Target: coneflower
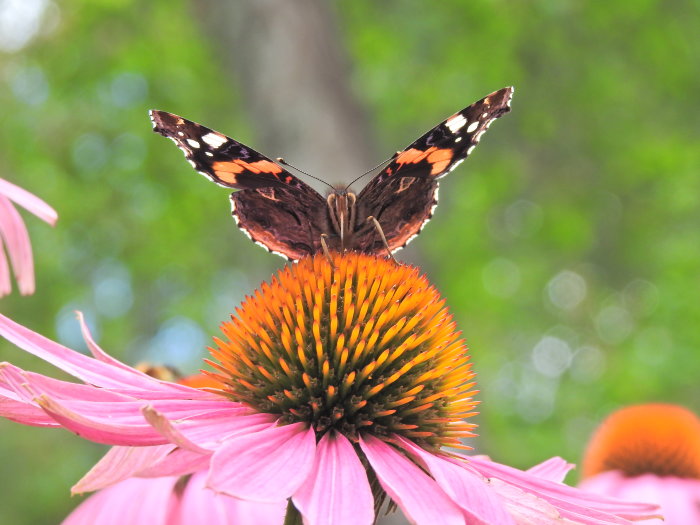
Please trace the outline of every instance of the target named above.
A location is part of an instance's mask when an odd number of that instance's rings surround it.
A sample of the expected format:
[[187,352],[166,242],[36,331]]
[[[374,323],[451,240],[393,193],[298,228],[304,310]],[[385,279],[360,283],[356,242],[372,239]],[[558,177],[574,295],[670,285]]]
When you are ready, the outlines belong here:
[[376,520],[378,506],[387,497],[416,524],[515,523],[621,523],[650,516],[655,507],[588,495],[559,482],[571,466],[556,458],[526,473],[485,459],[448,452],[443,447],[463,447],[461,440],[472,435],[474,425],[465,421],[474,412],[473,377],[466,348],[439,294],[416,269],[372,256],[345,253],[330,260],[320,255],[287,267],[245,301],[222,327],[225,338],[215,340],[209,376],[218,386],[203,389],[157,380],[112,359],[84,332],[94,359],[52,342],[4,318],[0,318],[0,333],[11,341],[86,382],[80,385],[47,379],[6,365],[0,371],[0,414],[25,424],[63,427],[93,441],[117,445],[75,488],[76,492],[102,488],[133,476],[206,476],[206,486],[217,493],[252,502],[287,504],[286,523],[370,525]]
[[631,406],[619,410],[608,417],[595,432],[587,448],[583,465],[583,480],[580,487],[591,492],[640,501],[647,501],[659,504],[664,518],[663,523],[670,525],[682,525],[700,523],[700,419],[692,412],[685,408],[670,404],[657,403]]

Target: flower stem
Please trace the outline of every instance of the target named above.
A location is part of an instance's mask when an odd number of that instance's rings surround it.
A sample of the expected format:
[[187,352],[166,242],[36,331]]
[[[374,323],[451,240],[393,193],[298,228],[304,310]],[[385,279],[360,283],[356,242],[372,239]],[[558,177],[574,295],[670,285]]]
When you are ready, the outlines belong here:
[[284,525],[303,525],[302,517],[300,513],[297,508],[293,504],[290,497],[287,507],[285,516]]

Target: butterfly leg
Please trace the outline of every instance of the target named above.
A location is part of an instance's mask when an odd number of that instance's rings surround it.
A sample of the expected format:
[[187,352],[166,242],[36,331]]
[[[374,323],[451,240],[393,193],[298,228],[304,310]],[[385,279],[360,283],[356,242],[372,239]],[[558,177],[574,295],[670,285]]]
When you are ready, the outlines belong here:
[[334,263],[332,258],[330,255],[328,247],[326,241],[327,234],[323,233],[320,237],[320,240],[324,254],[327,259],[331,265],[331,267],[334,267]]
[[373,223],[379,234],[387,250],[389,256],[394,262],[398,264],[392,253],[390,249],[386,238],[382,228],[380,224],[377,219],[373,216],[367,217],[367,222],[373,222]]

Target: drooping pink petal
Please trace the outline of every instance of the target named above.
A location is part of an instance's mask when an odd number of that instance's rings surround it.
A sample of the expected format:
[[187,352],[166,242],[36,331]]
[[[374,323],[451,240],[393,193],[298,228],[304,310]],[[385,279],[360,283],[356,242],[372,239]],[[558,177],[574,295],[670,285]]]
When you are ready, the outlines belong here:
[[264,502],[274,502],[291,497],[308,476],[313,465],[316,446],[314,430],[301,423],[267,428],[259,432],[235,437],[226,442],[213,454],[208,485],[217,492],[222,492],[238,498]]
[[175,445],[165,445],[146,447],[125,447],[119,446],[111,447],[107,453],[71,488],[71,494],[77,494],[98,490],[128,479],[147,467],[160,461],[175,449]]
[[0,179],[0,194],[5,196],[11,200],[42,220],[53,226],[57,220],[58,216],[56,211],[44,201],[26,190],[3,179]]
[[[140,400],[116,402],[94,402],[78,400],[60,400],[44,395],[35,398],[36,403],[66,428],[87,439],[111,445],[140,446],[164,444],[168,439],[154,429],[143,417],[142,410],[146,403]],[[206,434],[207,428],[222,427],[221,419],[235,419],[231,422],[224,421],[224,427],[236,424],[235,417],[238,412],[237,407],[226,410],[227,401],[223,400],[216,401],[166,400],[150,402],[156,409],[172,420],[179,419],[183,420],[179,426],[183,431],[190,427],[194,434]],[[216,415],[215,420],[207,410],[210,408]]]
[[569,486],[540,478],[514,468],[475,456],[467,458],[471,466],[486,477],[500,479],[527,492],[533,493],[555,506],[563,517],[584,523],[596,523],[600,520],[609,523],[627,523],[628,519],[640,519],[644,517],[652,518],[656,516],[658,508],[651,504],[627,502],[612,498],[589,494]]
[[104,457],[80,480],[70,489],[73,494],[93,491],[102,489],[131,477],[157,477],[180,476],[208,470],[211,454],[203,455],[184,450],[169,444],[149,447],[112,447]]
[[143,375],[147,375],[120,361],[106,353],[95,341],[88,327],[83,314],[81,311],[76,311],[76,315],[79,322],[82,335],[87,346],[95,359],[99,360],[118,368],[122,368],[132,373],[135,371],[140,373]]
[[387,493],[399,506],[410,520],[417,525],[457,525],[466,523],[461,509],[445,493],[437,483],[406,457],[391,446],[372,436],[367,436],[360,439],[360,445],[382,486]]
[[515,523],[503,502],[481,475],[465,466],[461,468],[451,462],[425,450],[408,440],[399,436],[398,441],[401,446],[421,461],[427,468],[442,490],[469,516],[480,522],[497,525],[507,525]]
[[311,525],[323,525],[331,523],[341,525],[371,525],[374,521],[374,500],[365,470],[353,446],[345,436],[328,431],[322,438],[317,447],[313,470],[305,481],[293,496],[293,502],[304,518],[304,523]]
[[42,427],[60,427],[60,425],[43,411],[34,405],[21,399],[13,392],[0,387],[0,416],[21,424]]
[[187,484],[181,497],[181,505],[171,525],[195,525],[199,524],[214,525],[281,525],[284,520],[286,505],[286,500],[270,503],[251,502],[216,493],[210,489],[206,488],[206,473],[200,472],[193,475]]
[[181,398],[183,392],[191,393],[193,397],[202,397],[203,391],[171,383],[165,383],[146,376],[134,370],[127,370],[115,367],[79,353],[52,341],[38,334],[0,314],[0,334],[14,344],[28,352],[50,363],[73,376],[91,384],[105,388],[116,389],[141,389],[147,392],[164,391],[170,393],[177,392]]
[[569,463],[562,458],[558,457],[553,457],[545,461],[530,468],[526,472],[557,483],[563,483],[564,480],[569,471],[575,468],[574,464]]
[[5,252],[4,245],[2,241],[2,236],[0,236],[0,298],[12,292],[11,275],[9,265]]
[[31,244],[26,227],[21,217],[8,198],[0,194],[0,235],[4,240],[21,295],[28,295],[34,293],[34,270]]
[[127,424],[108,421],[109,416],[103,413],[103,420],[95,418],[91,419],[69,409],[66,402],[56,400],[44,395],[39,397],[35,400],[48,414],[65,428],[86,439],[99,443],[114,445],[135,446],[158,445],[167,443],[166,439],[159,433],[144,421],[140,424]]
[[8,363],[9,364],[0,364],[0,385],[14,392],[19,396],[30,402],[38,395],[45,394],[56,399],[73,400],[89,400],[93,402],[114,402],[131,401],[131,397],[104,389],[98,389],[90,385],[78,384],[59,380],[32,372],[28,372]]
[[[554,506],[543,499],[537,497],[533,494],[516,487],[497,478],[492,478],[488,481],[492,489],[504,503],[508,509],[512,519],[519,525],[556,525],[564,523],[574,523],[565,520]],[[607,521],[603,521],[599,524],[610,523]]]
[[66,525],[171,525],[172,517],[178,506],[178,502],[175,491],[175,486],[179,479],[178,477],[163,477],[146,479],[132,478],[92,495],[69,515],[61,524]]
[[148,405],[141,410],[146,420],[171,443],[175,444],[179,447],[187,450],[204,455],[208,454],[210,451],[201,447],[186,437],[172,424],[170,420],[152,406]]

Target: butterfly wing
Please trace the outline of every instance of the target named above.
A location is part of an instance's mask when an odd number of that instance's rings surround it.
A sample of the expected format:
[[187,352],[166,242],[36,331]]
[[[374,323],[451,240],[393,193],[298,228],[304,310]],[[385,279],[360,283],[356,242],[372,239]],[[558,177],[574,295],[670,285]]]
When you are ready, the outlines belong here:
[[389,248],[393,252],[403,247],[418,234],[431,217],[437,204],[438,190],[438,180],[458,166],[473,150],[479,142],[483,134],[493,121],[509,111],[513,88],[506,87],[491,94],[453,115],[419,138],[404,150],[395,154],[386,168],[367,184],[357,197],[358,229],[353,238],[358,250],[371,252],[380,250],[382,243],[375,229],[365,222],[366,217],[373,216],[378,220],[386,237]]
[[328,230],[328,222],[325,200],[314,190],[275,162],[254,150],[216,131],[173,114],[153,109],[150,113],[154,131],[172,140],[183,152],[190,163],[198,172],[219,185],[240,190],[231,195],[232,213],[240,229],[255,242],[273,252],[293,260],[307,254],[314,253],[320,249],[320,236]]

